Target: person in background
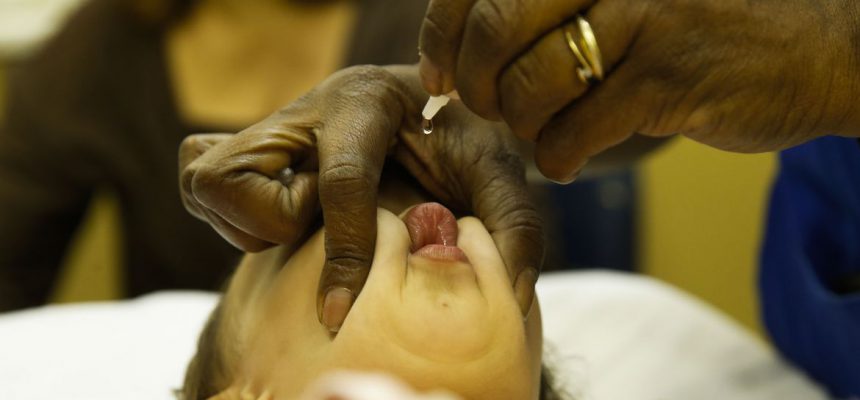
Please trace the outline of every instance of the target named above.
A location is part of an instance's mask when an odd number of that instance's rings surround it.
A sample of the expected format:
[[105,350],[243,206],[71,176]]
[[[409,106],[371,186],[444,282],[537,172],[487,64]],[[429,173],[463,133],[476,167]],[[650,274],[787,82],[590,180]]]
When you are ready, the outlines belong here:
[[217,289],[241,253],[183,210],[176,184],[176,152],[183,138],[196,132],[233,132],[260,119],[302,94],[336,70],[347,65],[371,63],[382,64],[415,62],[418,27],[427,3],[417,1],[358,0],[354,1],[192,0],[91,0],[80,9],[57,35],[29,59],[11,68],[4,122],[0,130],[0,311],[42,304],[50,294],[68,243],[96,190],[104,187],[117,194],[120,204],[125,267],[124,292],[131,296],[163,288]]

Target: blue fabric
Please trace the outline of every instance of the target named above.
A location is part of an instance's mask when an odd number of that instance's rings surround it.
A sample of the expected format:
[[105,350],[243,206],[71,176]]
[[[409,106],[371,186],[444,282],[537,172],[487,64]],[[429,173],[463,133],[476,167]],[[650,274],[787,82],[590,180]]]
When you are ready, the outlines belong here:
[[775,344],[784,356],[830,390],[832,395],[843,398],[860,396],[860,293],[841,293],[837,289],[850,277],[860,275],[860,146],[855,139],[826,137],[783,152],[781,156],[781,169],[773,190],[759,278],[762,309],[766,326]]

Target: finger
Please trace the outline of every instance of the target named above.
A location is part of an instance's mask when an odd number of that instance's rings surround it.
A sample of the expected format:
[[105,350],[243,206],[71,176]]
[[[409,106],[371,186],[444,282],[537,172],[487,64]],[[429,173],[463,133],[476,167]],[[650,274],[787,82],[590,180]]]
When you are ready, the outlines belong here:
[[500,116],[497,89],[497,82],[503,68],[529,47],[535,40],[554,28],[559,26],[591,4],[594,0],[478,0],[470,10],[457,60],[455,84],[462,99],[469,108],[480,116],[490,119],[496,119]]
[[392,103],[392,99],[383,99],[378,103],[361,98],[363,111],[359,114],[354,111],[360,106],[354,105],[344,115],[359,116],[356,120],[337,119],[327,124],[324,131],[319,134],[319,195],[325,226],[325,239],[326,261],[320,279],[318,302],[319,319],[331,332],[337,332],[351,306],[366,280],[373,257],[376,235],[377,194],[380,176],[387,151],[402,117],[401,107]]
[[475,176],[470,186],[476,189],[471,194],[473,211],[483,221],[499,249],[512,282],[517,300],[524,315],[529,311],[534,298],[534,286],[542,266],[544,247],[544,239],[541,219],[529,197],[526,185],[524,168],[518,155],[508,153],[490,158],[489,162],[484,162],[474,168]]
[[206,221],[226,240],[233,246],[246,252],[259,252],[275,245],[275,244],[258,238],[236,227],[225,220],[219,215],[211,210],[203,208],[201,211]]
[[234,136],[234,134],[226,133],[209,133],[205,134],[195,134],[187,136],[180,144],[179,157],[179,169],[182,170],[203,154],[214,146]]
[[228,139],[234,135],[219,132],[218,134],[198,134],[190,135],[183,140],[180,145],[179,154],[180,188],[181,199],[186,210],[198,219],[205,220],[205,217],[199,207],[199,205],[190,193],[193,176],[192,171],[185,172],[188,166],[216,144]]
[[566,183],[572,182],[590,158],[627,139],[644,124],[647,116],[647,105],[640,100],[646,99],[637,72],[639,67],[628,51],[636,46],[637,33],[647,14],[647,2],[635,2],[620,0],[607,0],[596,3],[585,16],[594,30],[598,46],[607,63],[615,67],[605,80],[592,86],[586,94],[558,113],[542,128],[535,151],[535,161],[538,168],[546,177],[557,182]]
[[628,139],[637,131],[646,124],[649,107],[646,97],[642,95],[645,90],[632,79],[625,79],[625,67],[621,67],[615,74],[555,117],[542,129],[534,154],[536,166],[545,177],[559,183],[569,183],[574,180],[590,158]]
[[[281,127],[278,123],[281,117],[276,114],[265,122],[251,127],[214,147],[185,169],[194,172],[186,190],[199,205],[217,215],[230,225],[241,231],[266,242],[292,246],[303,234],[312,221],[318,208],[316,174],[307,172],[299,173],[286,185],[280,179],[281,171],[304,159],[315,149],[312,133]],[[230,231],[222,228],[221,233]],[[213,225],[218,221],[209,220]]]
[[[503,71],[499,81],[499,94],[501,115],[519,137],[533,141],[537,139],[538,132],[555,114],[587,91],[588,85],[577,76],[577,69],[583,67],[575,56],[566,36],[566,31],[576,40],[578,29],[575,21],[568,21],[545,35]],[[607,26],[603,18],[590,23],[601,51],[603,68],[608,75],[615,65],[624,55],[628,46],[633,39],[634,32],[630,28],[617,23]],[[600,16],[607,5],[600,3],[592,7],[589,15]]]
[[419,47],[421,54],[419,71],[424,88],[432,95],[440,95],[454,90],[454,75],[457,57],[467,16],[475,0],[431,0],[421,26],[419,38]]
[[585,92],[588,87],[577,76],[575,71],[580,65],[571,53],[563,29],[556,29],[544,37],[526,53],[519,58],[503,72],[499,82],[500,98],[500,108],[502,117],[516,135],[526,140],[535,141],[541,128],[561,109]]

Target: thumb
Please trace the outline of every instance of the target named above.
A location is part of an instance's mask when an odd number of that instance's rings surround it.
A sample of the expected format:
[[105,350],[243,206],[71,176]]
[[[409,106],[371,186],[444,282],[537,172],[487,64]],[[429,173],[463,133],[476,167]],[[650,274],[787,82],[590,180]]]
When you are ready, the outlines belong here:
[[501,153],[485,159],[487,163],[475,166],[472,172],[474,176],[470,187],[477,188],[471,193],[472,207],[477,217],[483,221],[498,248],[504,261],[523,315],[528,313],[534,298],[534,287],[542,266],[544,250],[544,239],[542,222],[528,194],[523,164],[518,155],[511,153]]

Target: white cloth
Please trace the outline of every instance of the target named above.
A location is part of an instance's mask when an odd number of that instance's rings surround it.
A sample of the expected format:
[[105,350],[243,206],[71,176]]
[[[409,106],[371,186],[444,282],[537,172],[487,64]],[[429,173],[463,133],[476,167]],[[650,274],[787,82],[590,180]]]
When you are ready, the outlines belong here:
[[[805,399],[825,399],[824,395],[801,375],[781,363],[765,346],[719,313],[678,290],[646,277],[608,273],[568,273],[542,276],[537,290],[544,312],[545,337],[550,347],[548,360],[576,400]],[[200,330],[217,297],[212,294],[196,292],[163,292],[128,301],[49,306],[0,316],[0,400],[78,399],[97,400],[173,399],[172,390],[179,387]]]
[[715,309],[699,300],[665,283],[640,276],[603,272],[581,272],[542,276],[537,287],[544,316],[544,335],[548,350],[545,360],[560,371],[559,376],[576,400],[689,400],[742,400],[751,399],[796,400],[826,399],[824,393],[804,376],[780,360],[765,344]]
[[173,399],[172,390],[180,387],[187,363],[194,351],[197,336],[216,300],[215,294],[193,292],[165,292],[130,301],[49,306],[0,316],[0,399],[11,400],[43,399],[90,400],[112,399],[141,400]]

